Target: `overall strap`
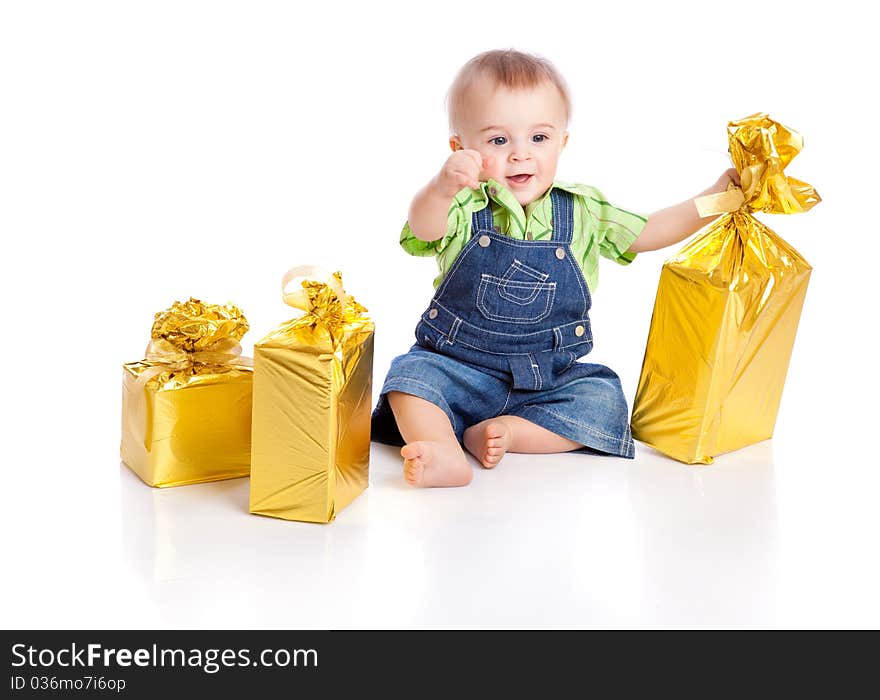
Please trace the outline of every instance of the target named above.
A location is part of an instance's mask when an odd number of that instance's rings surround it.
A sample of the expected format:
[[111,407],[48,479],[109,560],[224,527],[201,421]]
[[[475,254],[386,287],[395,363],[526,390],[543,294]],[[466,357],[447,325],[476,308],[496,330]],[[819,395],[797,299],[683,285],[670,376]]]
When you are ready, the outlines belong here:
[[556,188],[551,190],[552,214],[552,222],[553,230],[552,239],[558,242],[567,244],[572,242],[574,229],[573,206],[573,196],[570,192]]
[[494,222],[491,207],[491,202],[487,198],[487,203],[486,207],[472,214],[472,227],[471,234],[473,235],[477,230],[490,231],[494,231]]

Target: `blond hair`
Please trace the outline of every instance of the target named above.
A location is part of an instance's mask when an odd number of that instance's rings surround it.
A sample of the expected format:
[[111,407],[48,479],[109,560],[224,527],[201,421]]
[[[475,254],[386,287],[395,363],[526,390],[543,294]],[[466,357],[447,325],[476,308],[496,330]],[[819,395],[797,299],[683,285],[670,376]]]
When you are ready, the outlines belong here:
[[459,71],[450,88],[447,98],[447,107],[451,132],[455,133],[462,106],[467,92],[480,77],[487,77],[498,85],[512,89],[529,89],[546,82],[553,84],[559,91],[565,107],[566,123],[570,120],[572,108],[568,88],[562,76],[551,62],[541,57],[511,49],[486,51],[469,60]]

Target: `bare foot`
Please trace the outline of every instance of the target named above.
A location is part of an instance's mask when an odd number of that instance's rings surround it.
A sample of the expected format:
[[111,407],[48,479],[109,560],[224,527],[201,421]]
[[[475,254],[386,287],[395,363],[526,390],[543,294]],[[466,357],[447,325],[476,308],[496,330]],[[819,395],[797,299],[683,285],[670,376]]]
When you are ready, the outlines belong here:
[[416,441],[405,445],[401,450],[401,455],[404,459],[404,477],[411,485],[423,487],[446,486],[465,486],[472,480],[472,469],[460,447],[455,443]]
[[504,422],[497,420],[488,420],[466,429],[464,436],[464,442],[469,452],[475,456],[485,468],[490,469],[496,466],[510,447],[512,440],[512,428]]

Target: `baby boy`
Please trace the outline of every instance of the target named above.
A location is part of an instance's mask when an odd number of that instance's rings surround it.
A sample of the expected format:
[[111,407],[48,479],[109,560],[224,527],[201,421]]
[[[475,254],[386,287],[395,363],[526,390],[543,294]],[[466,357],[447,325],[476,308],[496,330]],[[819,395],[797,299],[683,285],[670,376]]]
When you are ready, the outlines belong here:
[[[541,58],[509,49],[477,55],[461,69],[450,90],[448,103],[452,153],[436,176],[414,196],[400,243],[410,255],[437,255],[440,270],[434,295],[415,329],[416,344],[392,362],[373,416],[373,439],[402,446],[405,480],[416,486],[464,486],[473,474],[465,449],[485,468],[494,468],[506,452],[549,453],[576,451],[634,457],[628,409],[618,376],[606,366],[576,361],[593,348],[589,314],[601,255],[626,265],[640,252],[658,249],[681,241],[712,220],[699,217],[693,199],[663,209],[646,218],[609,204],[596,188],[555,181],[558,160],[566,144],[571,107],[567,86],[553,65]],[[740,184],[735,170],[729,169],[701,195],[724,191],[731,181]]]

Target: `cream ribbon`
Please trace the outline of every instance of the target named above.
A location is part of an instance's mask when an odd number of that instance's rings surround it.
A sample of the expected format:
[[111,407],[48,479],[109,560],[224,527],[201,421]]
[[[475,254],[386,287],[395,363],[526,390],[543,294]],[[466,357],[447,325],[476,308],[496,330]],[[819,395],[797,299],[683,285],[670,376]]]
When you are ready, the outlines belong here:
[[140,386],[144,386],[154,377],[164,372],[177,372],[187,370],[198,364],[207,366],[212,365],[216,366],[235,363],[237,365],[252,366],[252,359],[241,357],[242,347],[235,339],[226,337],[218,340],[209,346],[199,351],[188,352],[163,339],[152,339],[145,351],[145,361],[153,365],[138,375],[137,382]]
[[726,192],[716,193],[695,198],[694,201],[700,218],[705,218],[725,213],[733,212],[738,210],[742,207],[746,200],[744,192],[731,181],[728,185]]
[[[325,269],[315,265],[302,265],[289,269],[282,279],[282,298],[286,304],[300,311],[302,316],[311,310],[307,290],[301,286],[303,281],[310,281],[317,282],[327,285],[336,295],[342,307],[345,308],[346,301],[348,296],[335,276]],[[293,282],[297,283],[292,291],[286,291]]]

